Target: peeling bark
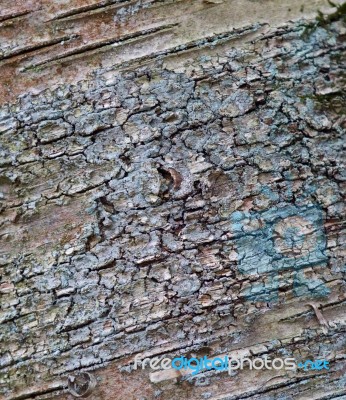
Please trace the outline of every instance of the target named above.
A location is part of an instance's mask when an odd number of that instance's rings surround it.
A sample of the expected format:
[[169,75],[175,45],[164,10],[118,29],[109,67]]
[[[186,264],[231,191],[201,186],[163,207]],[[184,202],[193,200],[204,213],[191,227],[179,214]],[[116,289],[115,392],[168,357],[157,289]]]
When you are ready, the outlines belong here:
[[[312,399],[341,399],[345,397],[345,104],[345,25],[342,7],[329,10],[329,17],[305,20],[322,2],[311,2],[302,10],[302,2],[292,1],[293,22],[280,13],[289,6],[268,1],[241,1],[234,11],[240,22],[226,22],[233,2],[177,1],[125,1],[73,2],[66,5],[26,2],[0,11],[0,32],[7,32],[0,68],[4,87],[8,77],[17,72],[18,86],[11,76],[10,92],[3,92],[0,110],[0,192],[1,394],[3,399],[72,399],[67,386],[78,388],[92,399]],[[195,376],[172,370],[133,369],[134,357],[219,356],[226,355],[293,357],[298,360],[327,359],[331,369],[318,371],[253,370],[245,369],[230,375],[209,370]],[[186,10],[206,24],[184,30],[192,21]],[[265,4],[275,9],[271,26],[266,21]],[[45,22],[43,35],[28,36]],[[111,34],[115,16],[124,22]],[[243,5],[255,7],[253,16]],[[31,24],[33,14],[41,18]],[[22,32],[14,29],[24,22]]]

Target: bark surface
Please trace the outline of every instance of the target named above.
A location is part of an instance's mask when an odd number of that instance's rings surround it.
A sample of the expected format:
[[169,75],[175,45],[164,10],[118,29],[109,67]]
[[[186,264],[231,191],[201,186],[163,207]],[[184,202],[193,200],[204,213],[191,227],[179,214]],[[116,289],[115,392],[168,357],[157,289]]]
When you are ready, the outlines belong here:
[[[184,399],[346,399],[345,322],[345,80],[345,6],[324,8],[326,2],[231,1],[119,1],[26,2],[0,5],[0,66],[2,90],[0,112],[0,187],[1,399],[74,399],[66,383],[81,372],[91,372],[96,380],[89,399],[167,400]],[[238,356],[329,360],[330,370],[240,370],[233,373],[205,371],[195,376],[173,370],[133,369],[134,357],[207,357]],[[319,6],[327,13],[315,19]]]

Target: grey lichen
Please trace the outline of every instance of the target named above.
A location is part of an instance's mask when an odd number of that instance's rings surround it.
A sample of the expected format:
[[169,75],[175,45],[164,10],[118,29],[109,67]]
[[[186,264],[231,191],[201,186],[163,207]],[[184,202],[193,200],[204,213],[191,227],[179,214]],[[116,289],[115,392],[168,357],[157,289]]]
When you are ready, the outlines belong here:
[[[269,309],[266,293],[275,294],[271,305],[290,304],[317,293],[323,297],[332,292],[336,303],[341,302],[345,287],[342,248],[344,241],[341,222],[344,217],[345,173],[343,153],[345,128],[344,109],[327,106],[345,90],[339,78],[344,66],[333,58],[343,47],[340,23],[334,22],[328,31],[319,25],[303,42],[301,23],[288,25],[277,37],[258,38],[255,51],[232,49],[204,64],[196,63],[186,74],[165,69],[161,64],[124,71],[99,70],[94,81],[62,86],[36,95],[24,95],[16,103],[0,108],[0,149],[1,235],[3,242],[0,255],[2,304],[1,321],[2,358],[2,393],[10,398],[15,391],[83,369],[94,368],[141,351],[152,351],[167,340],[191,346],[196,342],[206,344],[226,335],[238,344],[255,317]],[[317,247],[304,248],[304,265],[290,256],[278,284],[268,267],[271,257],[282,260],[292,243],[280,238],[282,227],[279,222],[292,214],[284,214],[293,204],[298,211],[316,204],[324,224],[303,226],[314,241],[314,227],[322,230],[323,236]],[[245,252],[256,231],[263,235],[263,224],[274,224],[272,240],[284,251],[273,254],[262,254],[261,241]],[[325,340],[308,331],[300,339],[311,345]],[[251,255],[251,271],[242,269],[242,262]],[[334,341],[342,337],[341,323],[334,328]],[[336,89],[332,94],[316,94],[328,89],[332,83]],[[267,351],[276,351],[287,346],[279,342]],[[316,108],[316,101],[329,104],[321,109]],[[316,282],[326,289],[322,294],[316,288]],[[295,351],[293,337],[287,351]],[[243,325],[230,331],[240,320]]]

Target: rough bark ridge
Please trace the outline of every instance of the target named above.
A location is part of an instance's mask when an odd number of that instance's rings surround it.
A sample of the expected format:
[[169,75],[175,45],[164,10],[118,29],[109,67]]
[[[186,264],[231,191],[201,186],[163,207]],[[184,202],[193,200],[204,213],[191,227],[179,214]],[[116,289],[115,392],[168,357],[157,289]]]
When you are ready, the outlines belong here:
[[[277,399],[345,399],[345,239],[344,222],[345,170],[344,166],[345,102],[345,23],[338,13],[320,24],[291,23],[263,34],[264,25],[257,24],[194,46],[194,51],[177,60],[182,51],[128,70],[98,69],[90,79],[33,95],[22,95],[16,103],[0,107],[1,269],[1,378],[3,399],[72,398],[66,392],[66,377],[82,370],[93,372],[99,378],[91,399]],[[327,371],[259,371],[246,369],[232,375],[208,371],[194,377],[170,371],[133,370],[133,356],[138,353],[145,356],[209,355],[237,354],[278,357],[294,356],[297,360],[328,358],[331,368]],[[301,230],[305,239],[297,244],[286,231]]]

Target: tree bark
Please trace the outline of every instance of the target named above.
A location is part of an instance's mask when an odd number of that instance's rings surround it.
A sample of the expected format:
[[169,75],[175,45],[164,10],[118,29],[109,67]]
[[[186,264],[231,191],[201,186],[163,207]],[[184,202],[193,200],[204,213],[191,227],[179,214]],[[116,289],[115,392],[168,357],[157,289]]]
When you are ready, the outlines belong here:
[[[185,399],[345,399],[345,154],[345,5],[318,1],[202,1],[154,0],[132,1],[56,1],[0,3],[0,84],[0,187],[1,399],[71,399],[86,392],[90,399],[166,400]],[[313,370],[257,369],[247,367],[233,372],[203,371],[197,375],[184,371],[134,368],[134,358],[204,357],[296,358],[298,364],[308,360],[328,360],[330,369]],[[74,382],[81,378],[95,382],[79,386]]]

